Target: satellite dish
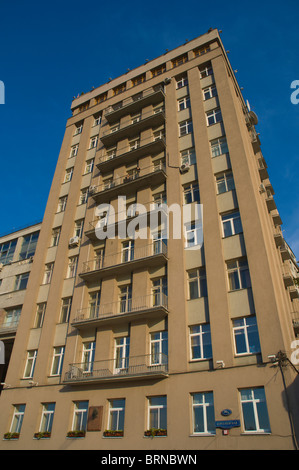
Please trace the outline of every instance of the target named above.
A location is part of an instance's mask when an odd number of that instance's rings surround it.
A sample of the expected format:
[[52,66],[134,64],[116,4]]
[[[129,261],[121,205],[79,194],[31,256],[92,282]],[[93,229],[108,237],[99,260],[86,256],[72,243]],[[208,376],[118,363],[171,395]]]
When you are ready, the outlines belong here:
[[249,117],[251,121],[254,124],[252,125],[257,125],[258,123],[258,118],[256,114],[251,110],[249,113]]

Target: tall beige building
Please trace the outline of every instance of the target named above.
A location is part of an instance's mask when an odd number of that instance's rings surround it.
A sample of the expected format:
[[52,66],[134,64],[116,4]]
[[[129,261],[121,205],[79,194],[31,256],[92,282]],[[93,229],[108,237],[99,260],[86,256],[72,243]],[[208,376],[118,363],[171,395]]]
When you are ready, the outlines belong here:
[[[217,30],[211,31],[176,48],[73,100],[40,234],[18,329],[0,401],[0,449],[100,449],[105,450],[296,449],[299,432],[297,357],[298,311],[298,265],[280,230],[281,221],[256,127],[257,117],[243,98]],[[153,214],[167,212],[167,207],[179,208],[182,218],[170,210],[169,230],[166,235],[161,224],[151,224]],[[199,203],[203,209],[203,237],[194,215]],[[143,237],[132,238],[129,230],[137,220]],[[182,215],[189,209],[194,218],[186,222]],[[98,237],[106,229],[107,238]],[[182,237],[173,236],[178,228]]]

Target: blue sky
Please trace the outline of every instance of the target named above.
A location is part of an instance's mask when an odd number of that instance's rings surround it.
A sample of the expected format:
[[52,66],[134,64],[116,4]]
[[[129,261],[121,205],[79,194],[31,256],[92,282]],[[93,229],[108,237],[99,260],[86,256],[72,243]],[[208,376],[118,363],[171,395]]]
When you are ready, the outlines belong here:
[[0,4],[0,79],[5,83],[5,105],[0,105],[1,207],[0,234],[42,220],[63,137],[66,121],[71,114],[70,107],[73,96],[102,84],[145,62],[204,33],[211,27],[222,30],[222,39],[234,69],[238,69],[237,78],[246,98],[260,119],[256,130],[260,133],[263,154],[269,167],[269,175],[276,194],[275,199],[282,218],[285,237],[299,259],[299,216],[297,171],[299,166],[298,130],[299,126],[299,106],[291,103],[291,82],[299,79],[299,65],[298,56],[299,30],[298,26],[299,4],[297,0],[285,0],[282,5],[278,2],[253,0],[249,3],[236,1],[165,0],[161,2],[156,0],[146,3],[133,0],[126,2],[118,0],[109,2],[68,0],[48,2],[17,0]]

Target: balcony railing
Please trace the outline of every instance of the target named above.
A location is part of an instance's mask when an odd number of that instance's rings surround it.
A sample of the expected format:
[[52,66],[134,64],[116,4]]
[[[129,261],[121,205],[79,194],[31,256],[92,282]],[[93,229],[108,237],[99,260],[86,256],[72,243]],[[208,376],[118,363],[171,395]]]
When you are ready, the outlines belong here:
[[163,106],[161,108],[144,113],[141,113],[140,116],[128,119],[104,131],[101,137],[102,143],[106,146],[111,145],[119,140],[126,138],[134,137],[137,133],[150,127],[155,127],[161,125],[165,122],[165,116]]
[[5,323],[5,322],[0,325],[0,335],[3,334],[12,333],[16,332],[18,327],[19,321],[20,320],[15,320],[17,321],[9,322]]
[[137,167],[134,172],[126,174],[124,176],[108,180],[99,185],[90,187],[89,191],[92,197],[96,199],[101,198],[105,193],[110,195],[115,192],[119,193],[120,189],[120,186],[122,186],[121,191],[125,192],[126,188],[132,190],[133,186],[135,190],[139,187],[144,187],[149,181],[153,179],[157,180],[157,184],[162,183],[162,180],[165,180],[166,174],[166,168],[163,162],[158,162],[157,164],[153,164],[147,167],[143,168]]
[[158,353],[145,355],[112,359],[90,362],[69,364],[69,369],[66,373],[64,379],[64,383],[83,383],[125,379],[130,379],[152,377],[164,377],[168,375],[168,357],[164,354]]
[[114,105],[108,107],[105,112],[105,116],[108,122],[113,122],[129,112],[135,112],[140,109],[150,104],[156,104],[165,98],[163,86],[159,85],[157,87],[151,88],[146,89],[132,97],[126,99],[121,102]]
[[87,308],[79,310],[77,315],[73,321],[73,325],[80,323],[89,323],[108,319],[114,319],[119,318],[124,315],[139,315],[149,311],[153,312],[157,310],[162,311],[167,311],[168,303],[168,299],[166,294],[159,292],[154,292],[150,295],[133,298],[129,298],[121,299],[116,302],[112,302],[97,306],[92,305]]
[[167,246],[163,240],[157,240],[152,243],[141,247],[135,247],[133,243],[131,244],[130,248],[123,249],[122,251],[106,255],[101,255],[91,260],[84,262],[82,271],[80,274],[84,279],[84,275],[101,271],[107,268],[114,268],[118,266],[126,267],[129,264],[147,259],[147,260],[152,257],[167,256]]
[[119,159],[125,156],[126,160],[126,164],[130,162],[145,155],[148,151],[155,153],[165,148],[165,139],[162,135],[160,136],[152,136],[139,142],[137,139],[133,143],[119,147],[114,153],[107,153],[106,151],[100,156],[99,161],[97,165],[99,169],[103,170],[104,167],[106,170],[114,168],[115,166],[119,164]]

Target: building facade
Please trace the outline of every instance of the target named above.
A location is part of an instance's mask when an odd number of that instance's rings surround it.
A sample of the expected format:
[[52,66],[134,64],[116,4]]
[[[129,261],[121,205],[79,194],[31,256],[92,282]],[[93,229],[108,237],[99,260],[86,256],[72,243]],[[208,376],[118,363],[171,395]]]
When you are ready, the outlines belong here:
[[3,388],[16,333],[25,297],[26,289],[32,265],[41,224],[39,223],[0,237],[0,338],[4,359],[0,365],[0,393]]
[[[282,234],[280,218],[256,127],[258,118],[244,101],[217,29],[211,31],[134,69],[73,100],[42,226],[4,387],[0,398],[2,449],[101,449],[105,450],[166,449],[293,449],[297,447],[298,425],[298,374],[293,362],[298,326],[298,266]],[[171,207],[180,209],[181,218],[169,210],[169,228],[164,230],[162,213]],[[203,215],[203,228],[197,224],[196,211],[200,203]],[[129,229],[137,228],[140,237],[131,237]],[[151,224],[152,214],[161,214],[157,223]],[[192,216],[185,223],[184,210]]]

